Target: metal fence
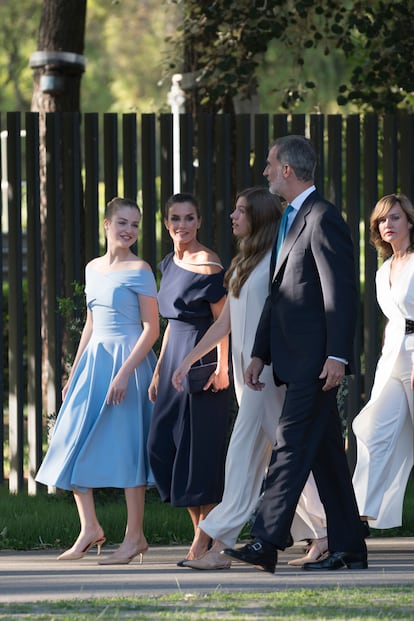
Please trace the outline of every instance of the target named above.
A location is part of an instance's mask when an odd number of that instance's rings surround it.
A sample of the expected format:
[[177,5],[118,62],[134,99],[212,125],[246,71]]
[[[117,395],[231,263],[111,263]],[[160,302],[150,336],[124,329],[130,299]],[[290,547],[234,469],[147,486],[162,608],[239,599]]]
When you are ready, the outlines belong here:
[[[371,387],[380,344],[380,321],[374,291],[374,280],[377,263],[376,253],[368,244],[368,218],[377,198],[384,193],[401,191],[414,199],[414,115],[404,112],[394,115],[263,115],[203,115],[196,119],[184,113],[179,118],[179,135],[173,136],[173,116],[169,114],[102,114],[50,113],[45,116],[44,133],[46,146],[44,202],[39,151],[41,119],[36,113],[21,114],[13,112],[0,115],[1,130],[2,196],[0,252],[3,299],[1,354],[4,371],[0,381],[2,415],[0,423],[0,484],[8,479],[10,492],[24,490],[27,482],[29,493],[37,492],[34,476],[42,458],[46,416],[60,407],[64,326],[57,307],[57,297],[70,295],[71,283],[83,280],[83,265],[100,252],[100,208],[116,194],[137,199],[144,212],[138,253],[156,270],[157,262],[171,246],[162,225],[161,207],[176,188],[177,164],[181,190],[193,192],[199,197],[203,219],[200,240],[217,250],[225,265],[229,264],[233,250],[229,216],[236,192],[251,185],[267,185],[262,174],[270,141],[288,133],[306,134],[314,141],[318,155],[316,183],[320,191],[340,208],[348,222],[355,245],[357,277],[361,287],[361,309],[355,346],[358,368],[350,382],[346,403],[348,424],[358,412]],[[47,325],[42,325],[41,296],[47,300]],[[352,462],[354,448],[352,434],[348,434],[349,454]],[[47,350],[43,346],[45,330],[49,336]],[[179,162],[174,158],[179,141]],[[41,376],[46,366],[47,378]],[[46,380],[47,396],[43,394]]]

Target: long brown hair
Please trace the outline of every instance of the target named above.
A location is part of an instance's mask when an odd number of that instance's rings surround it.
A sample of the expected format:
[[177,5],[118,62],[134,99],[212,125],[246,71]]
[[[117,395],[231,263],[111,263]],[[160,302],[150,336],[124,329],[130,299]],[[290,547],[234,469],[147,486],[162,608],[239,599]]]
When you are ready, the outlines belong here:
[[253,270],[259,263],[271,247],[274,241],[277,224],[281,216],[281,205],[278,197],[271,194],[267,188],[261,187],[253,187],[241,191],[236,198],[236,202],[241,197],[246,198],[246,212],[250,225],[249,233],[244,237],[238,240],[239,249],[225,275],[224,283],[229,292],[235,297],[239,296],[242,287]]
[[406,215],[409,223],[413,224],[413,226],[410,230],[410,245],[408,249],[411,253],[414,251],[414,208],[411,202],[406,195],[396,193],[383,196],[377,203],[372,212],[370,218],[370,241],[376,248],[381,258],[385,259],[391,256],[393,252],[391,244],[383,240],[379,231],[379,222],[398,202]]

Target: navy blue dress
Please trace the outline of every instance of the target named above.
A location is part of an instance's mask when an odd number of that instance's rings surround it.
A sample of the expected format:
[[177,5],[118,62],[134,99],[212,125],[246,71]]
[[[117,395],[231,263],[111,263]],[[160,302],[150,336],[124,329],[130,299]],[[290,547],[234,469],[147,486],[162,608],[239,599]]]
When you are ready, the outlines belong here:
[[[175,390],[171,382],[172,374],[190,350],[191,351],[213,322],[210,304],[218,302],[226,292],[223,286],[224,272],[209,275],[195,273],[175,264],[172,253],[164,258],[160,265],[162,277],[158,298],[160,314],[168,319],[170,330],[168,342],[162,359],[157,397],[152,416],[148,441],[149,462],[162,500],[177,506],[188,507],[220,502],[224,486],[224,469],[229,421],[228,390],[214,393],[210,390],[190,395],[187,389],[180,393]],[[202,359],[207,362],[216,360],[216,349]]]

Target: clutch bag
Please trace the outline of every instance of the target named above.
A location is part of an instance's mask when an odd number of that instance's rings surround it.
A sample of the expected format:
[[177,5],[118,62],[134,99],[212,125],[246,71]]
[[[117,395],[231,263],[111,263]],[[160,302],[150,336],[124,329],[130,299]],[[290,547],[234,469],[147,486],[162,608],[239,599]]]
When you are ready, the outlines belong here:
[[203,363],[201,358],[200,363],[196,365],[191,367],[188,373],[188,385],[189,393],[192,394],[202,392],[205,385],[209,379],[212,373],[216,370],[217,364],[216,362],[207,363]]

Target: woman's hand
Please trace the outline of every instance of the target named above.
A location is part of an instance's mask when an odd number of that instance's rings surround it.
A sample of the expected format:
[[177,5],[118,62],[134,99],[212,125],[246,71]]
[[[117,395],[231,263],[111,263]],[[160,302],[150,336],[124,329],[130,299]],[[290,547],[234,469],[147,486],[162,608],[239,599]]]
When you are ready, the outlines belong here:
[[157,371],[154,371],[154,373],[150,384],[148,390],[148,396],[151,402],[155,403],[157,396],[159,379],[159,375]]
[[210,387],[212,390],[212,392],[216,392],[220,390],[224,390],[228,388],[230,383],[228,373],[228,369],[224,369],[220,368],[213,373],[210,378],[209,381],[204,388],[205,391]]
[[125,397],[128,384],[129,375],[128,375],[120,370],[116,375],[111,383],[108,393],[106,401],[107,405],[119,405],[123,401]]
[[172,383],[175,389],[179,392],[183,392],[184,388],[182,384],[185,378],[189,371],[190,365],[186,364],[183,361],[179,366],[174,372],[172,376]]

